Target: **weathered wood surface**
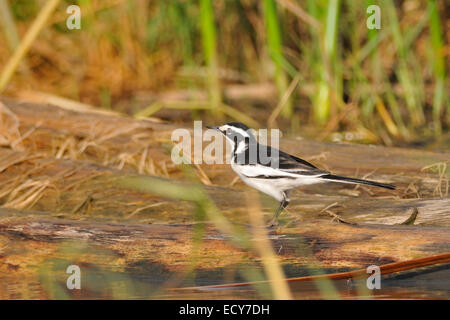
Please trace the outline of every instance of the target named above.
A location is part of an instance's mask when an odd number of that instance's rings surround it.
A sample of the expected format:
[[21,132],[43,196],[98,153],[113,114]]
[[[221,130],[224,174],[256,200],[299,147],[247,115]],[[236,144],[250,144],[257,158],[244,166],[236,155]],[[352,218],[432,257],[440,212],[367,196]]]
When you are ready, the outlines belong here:
[[[182,275],[192,260],[192,232],[194,220],[192,204],[137,191],[117,183],[117,178],[139,173],[173,179],[173,183],[184,183],[182,171],[171,163],[169,151],[172,125],[113,116],[79,113],[50,106],[24,104],[2,99],[9,112],[2,112],[0,161],[0,257],[0,283],[7,285],[0,288],[0,298],[37,298],[58,296],[83,297],[201,297],[203,293],[156,290],[168,280],[171,286],[225,283],[240,281],[247,270],[262,270],[260,259],[256,253],[235,247],[210,223],[203,241],[195,280],[182,284],[172,278]],[[305,158],[336,173],[361,177],[369,173],[371,179],[395,183],[399,189],[392,191],[332,184],[326,190],[321,186],[313,186],[295,192],[287,212],[282,214],[280,227],[270,231],[270,240],[288,277],[306,275],[319,265],[327,272],[343,271],[449,252],[450,242],[449,154],[405,149],[325,143],[293,139],[281,139],[282,149]],[[228,165],[202,165],[198,176],[206,175],[213,185],[205,186],[206,192],[230,221],[244,229],[249,222],[245,195],[247,188],[240,182],[231,184],[235,177]],[[102,279],[98,288],[90,287],[80,294],[61,289],[66,279],[65,269],[70,263],[85,266],[90,277]],[[261,297],[261,292],[249,289],[219,293],[217,297]],[[262,208],[268,220],[276,205],[272,199],[262,196]],[[317,292],[304,295],[294,289],[297,298],[320,297]],[[428,297],[441,295],[428,288]],[[112,290],[116,286],[126,286],[127,290]],[[339,223],[338,219],[354,224]]]
[[[39,210],[53,215],[66,216],[76,219],[81,218],[85,219],[94,217],[148,223],[178,223],[193,222],[191,207],[184,202],[167,199],[129,189],[117,183],[115,178],[126,176],[130,173],[85,162],[41,157],[0,148],[0,168],[5,168],[0,175],[0,191],[2,195],[4,207]],[[328,214],[322,210],[334,204],[329,210],[351,223],[373,223],[394,224],[405,222],[416,207],[419,212],[413,224],[420,225],[450,226],[449,197],[429,199],[404,199],[396,198],[392,191],[376,190],[376,196],[350,186],[333,184],[325,194],[316,193],[318,187],[306,189],[307,193],[298,191],[294,193],[292,202],[286,213],[282,215],[282,220],[297,222],[320,219],[326,221],[330,219]],[[234,221],[242,223],[247,221],[247,208],[241,204],[245,203],[244,191],[225,187],[205,186],[207,193],[227,217]],[[263,196],[264,209],[270,215],[276,205],[275,201]]]
[[[89,275],[95,267],[100,273],[111,276],[109,285],[123,283],[136,287],[138,281],[145,281],[139,285],[148,288],[139,297],[151,297],[162,293],[155,291],[157,286],[184,272],[191,262],[192,236],[192,225],[138,225],[66,220],[48,218],[45,213],[29,212],[1,209],[0,214],[0,257],[0,282],[7,285],[0,288],[0,298],[20,297],[39,297],[47,288],[42,283],[42,277],[51,277],[63,287],[67,265],[80,265]],[[401,261],[450,251],[450,234],[447,228],[430,228],[410,226],[352,226],[335,223],[318,223],[309,222],[287,229],[283,233],[271,232],[270,238],[288,277],[307,275],[316,268],[318,261],[325,272],[336,272]],[[237,249],[210,225],[205,235],[198,259],[197,273],[194,285],[228,283],[242,281],[241,273],[250,266],[257,270],[261,269],[260,260],[255,253]],[[174,297],[182,293],[176,292],[167,296]],[[121,273],[126,279],[113,277]],[[17,288],[17,282],[24,283],[22,288]],[[252,297],[250,290],[243,296]],[[296,292],[300,298],[302,292]],[[107,293],[92,296],[101,296]]]

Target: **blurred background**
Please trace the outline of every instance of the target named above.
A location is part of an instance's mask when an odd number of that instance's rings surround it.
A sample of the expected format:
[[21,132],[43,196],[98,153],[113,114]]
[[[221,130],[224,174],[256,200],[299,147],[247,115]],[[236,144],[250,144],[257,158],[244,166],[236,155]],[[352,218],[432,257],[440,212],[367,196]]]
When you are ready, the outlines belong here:
[[[1,0],[0,65],[2,72],[1,94],[32,99],[44,93],[66,98],[104,109],[110,109],[139,117],[154,117],[191,126],[193,118],[215,123],[236,119],[255,127],[279,127],[286,134],[301,135],[321,140],[384,144],[390,146],[412,146],[449,151],[450,104],[448,71],[450,52],[450,2],[443,0],[372,1],[320,0],[230,0],[224,1],[202,0],[101,0],[58,1],[54,11],[46,16],[44,25],[19,63],[13,75],[5,76],[5,66],[35,21],[47,0]],[[65,22],[70,15],[66,10],[72,3],[81,7],[81,29],[68,30]],[[380,7],[380,29],[368,29],[367,22],[375,14],[366,10],[372,4]]]

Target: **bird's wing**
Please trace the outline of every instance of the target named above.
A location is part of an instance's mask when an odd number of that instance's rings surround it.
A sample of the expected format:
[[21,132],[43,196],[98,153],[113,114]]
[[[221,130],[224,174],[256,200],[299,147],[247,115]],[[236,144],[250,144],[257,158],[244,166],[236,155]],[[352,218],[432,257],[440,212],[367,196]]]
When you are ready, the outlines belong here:
[[[240,163],[246,165],[239,165],[239,160],[237,164],[241,173],[248,177],[262,177],[267,178],[290,177],[295,178],[299,176],[321,176],[329,173],[329,172],[319,169],[313,165],[306,161],[269,146],[267,152],[267,158],[264,158],[261,153],[258,152],[258,163],[253,163],[247,159],[249,159],[248,154],[245,155],[245,163]],[[258,147],[267,147],[262,145],[261,145]],[[248,149],[244,152],[248,153]]]
[[304,160],[294,156],[286,153],[282,151],[278,151],[279,153],[279,159],[278,168],[282,171],[299,175],[316,176],[324,175],[330,173],[320,169],[308,162]]

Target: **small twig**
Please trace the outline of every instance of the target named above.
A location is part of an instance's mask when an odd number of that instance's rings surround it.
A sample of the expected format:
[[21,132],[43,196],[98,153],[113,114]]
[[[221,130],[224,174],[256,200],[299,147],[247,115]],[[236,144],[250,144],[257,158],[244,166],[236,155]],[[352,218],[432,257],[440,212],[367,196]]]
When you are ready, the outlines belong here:
[[313,27],[314,28],[320,30],[321,32],[323,28],[321,22],[312,16],[296,3],[294,1],[288,0],[277,0],[277,1],[280,5],[284,7],[296,16]]
[[208,176],[207,175],[204,171],[200,166],[199,164],[195,164],[194,162],[194,165],[197,170],[199,178],[202,183],[206,185],[212,185],[212,183]]
[[327,210],[338,205],[339,203],[337,202],[335,202],[331,204],[326,207],[319,212],[322,213]]
[[140,212],[146,209],[159,206],[168,203],[166,202],[157,202],[159,203],[155,203],[142,207],[141,207],[135,210],[125,218],[130,218]]
[[415,182],[411,182],[405,190],[404,193],[404,195],[407,195],[410,190],[414,193],[415,193],[418,199],[422,198],[421,197],[419,191],[420,190],[416,187]]
[[72,214],[74,214],[81,210],[83,208],[85,208],[84,213],[87,213],[89,209],[89,207],[91,203],[94,199],[92,196],[93,195],[88,195],[84,201],[72,210]]
[[334,219],[332,221],[336,220],[339,222],[346,224],[352,225],[356,225],[356,223],[347,221],[342,218],[337,214],[329,210],[329,209],[338,205],[339,204],[338,202],[334,202],[326,207],[320,211],[319,215],[323,213],[326,213]]
[[414,206],[412,214],[404,221],[400,223],[396,224],[399,225],[413,225],[416,219],[419,212],[416,206],[415,208]]
[[229,185],[229,187],[231,187],[235,185],[240,179],[239,176],[236,176]]
[[357,225],[356,223],[347,221],[342,218],[337,214],[329,210],[326,210],[325,212],[332,217],[333,217],[332,222],[335,220],[342,223],[352,225]]

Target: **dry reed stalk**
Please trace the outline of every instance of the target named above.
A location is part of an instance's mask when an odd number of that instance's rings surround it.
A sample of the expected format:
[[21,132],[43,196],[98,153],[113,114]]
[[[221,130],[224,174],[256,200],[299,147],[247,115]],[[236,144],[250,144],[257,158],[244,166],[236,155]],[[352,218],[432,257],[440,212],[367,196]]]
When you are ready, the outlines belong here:
[[438,193],[441,198],[445,195],[442,193],[442,189],[441,185],[445,182],[446,183],[446,187],[445,196],[449,195],[448,194],[449,186],[449,179],[443,178],[446,174],[447,168],[447,163],[445,162],[440,162],[433,164],[429,165],[422,168],[421,171],[430,170],[428,169],[436,168],[439,175],[439,179],[433,192],[433,196],[437,195]]
[[295,15],[302,20],[311,26],[311,27],[320,31],[323,29],[322,23],[315,18],[309,14],[295,2],[291,0],[276,0],[279,4]]
[[292,81],[275,108],[270,115],[267,121],[268,128],[272,128],[276,119],[279,115],[283,109],[283,108],[291,96],[298,84],[300,80],[300,73],[298,73]]
[[247,195],[247,200],[250,220],[252,227],[251,231],[252,233],[252,242],[255,249],[260,254],[264,269],[269,280],[273,295],[275,299],[283,300],[292,299],[292,295],[289,288],[288,284],[287,284],[283,270],[269,240],[265,225],[264,226],[263,215],[255,192],[249,192]]
[[[41,198],[46,188],[50,186],[50,180],[36,181],[29,179],[23,183],[18,186],[12,190],[6,202],[1,206],[7,208],[24,209],[33,205]],[[18,194],[23,193],[20,195]]]
[[12,152],[7,156],[3,158],[0,158],[0,173],[1,173],[10,167],[19,163],[20,163],[28,160],[45,157],[44,156],[43,154],[36,154],[30,155],[26,153],[20,153]]
[[212,183],[208,176],[207,175],[202,168],[198,164],[194,164],[195,167],[197,171],[197,174],[201,182],[206,185],[212,185]]
[[106,115],[113,116],[121,116],[120,113],[114,111],[108,110],[100,109],[91,105],[55,95],[41,92],[37,91],[25,90],[27,91],[20,91],[16,94],[19,98],[33,103],[40,104],[48,104],[67,110],[83,113],[89,113]]
[[138,213],[146,209],[160,206],[169,203],[167,202],[157,202],[159,203],[154,203],[146,206],[140,207],[135,210],[127,216],[125,217],[128,219],[132,217]]
[[61,0],[48,0],[40,11],[37,17],[32,24],[12,56],[7,63],[0,76],[0,93],[4,90],[17,68],[20,62],[28,51],[31,45],[38,35],[50,17],[53,12],[56,8],[60,1]]
[[385,125],[390,134],[396,137],[400,136],[399,135],[399,131],[397,127],[392,119],[383,102],[380,98],[377,98],[376,106],[377,110]]

